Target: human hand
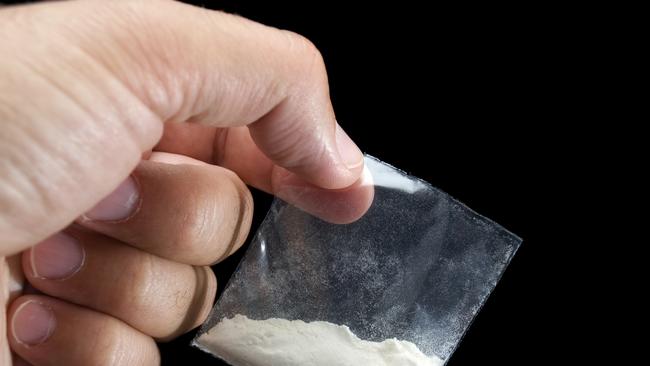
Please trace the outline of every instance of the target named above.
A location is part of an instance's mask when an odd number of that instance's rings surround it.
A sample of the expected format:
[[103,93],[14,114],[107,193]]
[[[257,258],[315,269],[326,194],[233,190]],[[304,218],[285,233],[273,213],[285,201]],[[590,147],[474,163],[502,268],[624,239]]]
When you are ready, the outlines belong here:
[[[155,364],[161,362],[154,341],[173,338],[203,322],[215,296],[217,281],[207,265],[227,257],[243,243],[249,229],[253,205],[245,183],[276,195],[330,221],[342,223],[354,221],[366,211],[372,199],[372,188],[366,185],[362,154],[336,123],[328,93],[326,72],[320,55],[313,45],[296,34],[267,27],[238,17],[167,1],[78,1],[0,8],[0,163],[0,233],[0,291],[0,298],[9,305],[0,316],[0,365],[11,365],[11,351],[17,355],[14,365],[27,362],[34,365]],[[21,273],[40,294],[21,295]]]

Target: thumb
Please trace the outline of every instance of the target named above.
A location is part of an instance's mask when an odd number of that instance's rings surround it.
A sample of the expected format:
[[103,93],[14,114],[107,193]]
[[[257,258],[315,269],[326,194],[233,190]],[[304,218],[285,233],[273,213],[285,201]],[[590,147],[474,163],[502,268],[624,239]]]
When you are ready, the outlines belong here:
[[316,48],[302,37],[229,15],[169,1],[75,1],[4,8],[0,9],[0,53],[12,56],[0,58],[0,208],[0,230],[3,234],[0,255],[14,253],[34,244],[66,226],[116,188],[134,169],[144,151],[151,149],[159,141],[165,122],[203,123],[221,127],[249,125],[253,140],[270,160],[316,186],[331,189],[348,187],[358,179],[363,169],[363,155],[352,142],[337,132],[322,59]]

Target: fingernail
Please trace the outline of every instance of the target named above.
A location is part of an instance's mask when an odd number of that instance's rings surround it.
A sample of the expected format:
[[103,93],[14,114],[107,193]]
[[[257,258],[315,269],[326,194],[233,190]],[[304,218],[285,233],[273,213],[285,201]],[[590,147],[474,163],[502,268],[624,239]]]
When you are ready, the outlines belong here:
[[56,326],[56,320],[51,309],[43,304],[33,300],[21,304],[14,314],[12,321],[12,327],[14,338],[20,343],[31,346],[37,345],[46,341],[52,334]]
[[129,177],[114,191],[84,215],[84,218],[96,221],[118,221],[128,219],[136,210],[139,204],[139,197],[138,186],[133,178]]
[[337,123],[336,128],[336,138],[337,146],[340,155],[346,165],[349,169],[353,169],[358,167],[363,164],[363,155],[361,151],[357,146],[339,125]]
[[58,280],[68,278],[77,272],[81,267],[85,258],[85,252],[83,246],[74,238],[69,235],[62,233],[58,233],[40,243],[31,249],[30,254],[31,266],[35,277],[47,279]]

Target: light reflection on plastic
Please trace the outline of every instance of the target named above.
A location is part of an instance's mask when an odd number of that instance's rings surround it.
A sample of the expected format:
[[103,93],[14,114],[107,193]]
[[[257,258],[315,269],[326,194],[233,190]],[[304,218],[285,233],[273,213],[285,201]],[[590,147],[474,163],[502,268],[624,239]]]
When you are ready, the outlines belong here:
[[[388,188],[410,193],[413,193],[426,188],[420,181],[411,178],[403,174],[396,174],[395,172],[396,168],[378,161],[373,158],[367,156],[365,160],[365,166],[372,182],[375,186]],[[373,173],[370,175],[370,170]]]

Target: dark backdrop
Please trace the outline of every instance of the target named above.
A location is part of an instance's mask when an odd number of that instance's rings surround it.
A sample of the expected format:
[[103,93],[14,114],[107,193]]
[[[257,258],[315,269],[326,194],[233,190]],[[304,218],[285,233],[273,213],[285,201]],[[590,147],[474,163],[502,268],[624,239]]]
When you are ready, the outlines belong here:
[[[207,7],[226,10],[274,26],[295,31],[309,37],[321,50],[329,72],[332,98],[339,122],[364,151],[428,181],[522,237],[524,243],[501,281],[472,326],[448,366],[553,363],[545,352],[562,339],[571,336],[560,331],[548,340],[547,331],[555,326],[545,304],[550,295],[546,290],[555,269],[549,259],[558,246],[558,242],[543,238],[543,228],[554,225],[554,218],[540,211],[555,204],[547,188],[562,178],[546,161],[561,139],[562,126],[551,127],[568,96],[567,85],[557,86],[557,72],[562,53],[549,37],[557,20],[544,17],[541,9],[520,9],[462,5],[454,9],[435,5],[419,6],[404,4],[377,5],[356,9],[342,3],[322,2],[285,3],[224,1],[220,2],[194,2]],[[161,346],[163,365],[222,365],[217,360],[189,346],[193,333]],[[244,251],[245,247],[229,260],[214,267],[222,289]],[[271,197],[254,191],[256,201],[253,233],[268,209]],[[552,144],[546,138],[552,133],[555,138]]]

